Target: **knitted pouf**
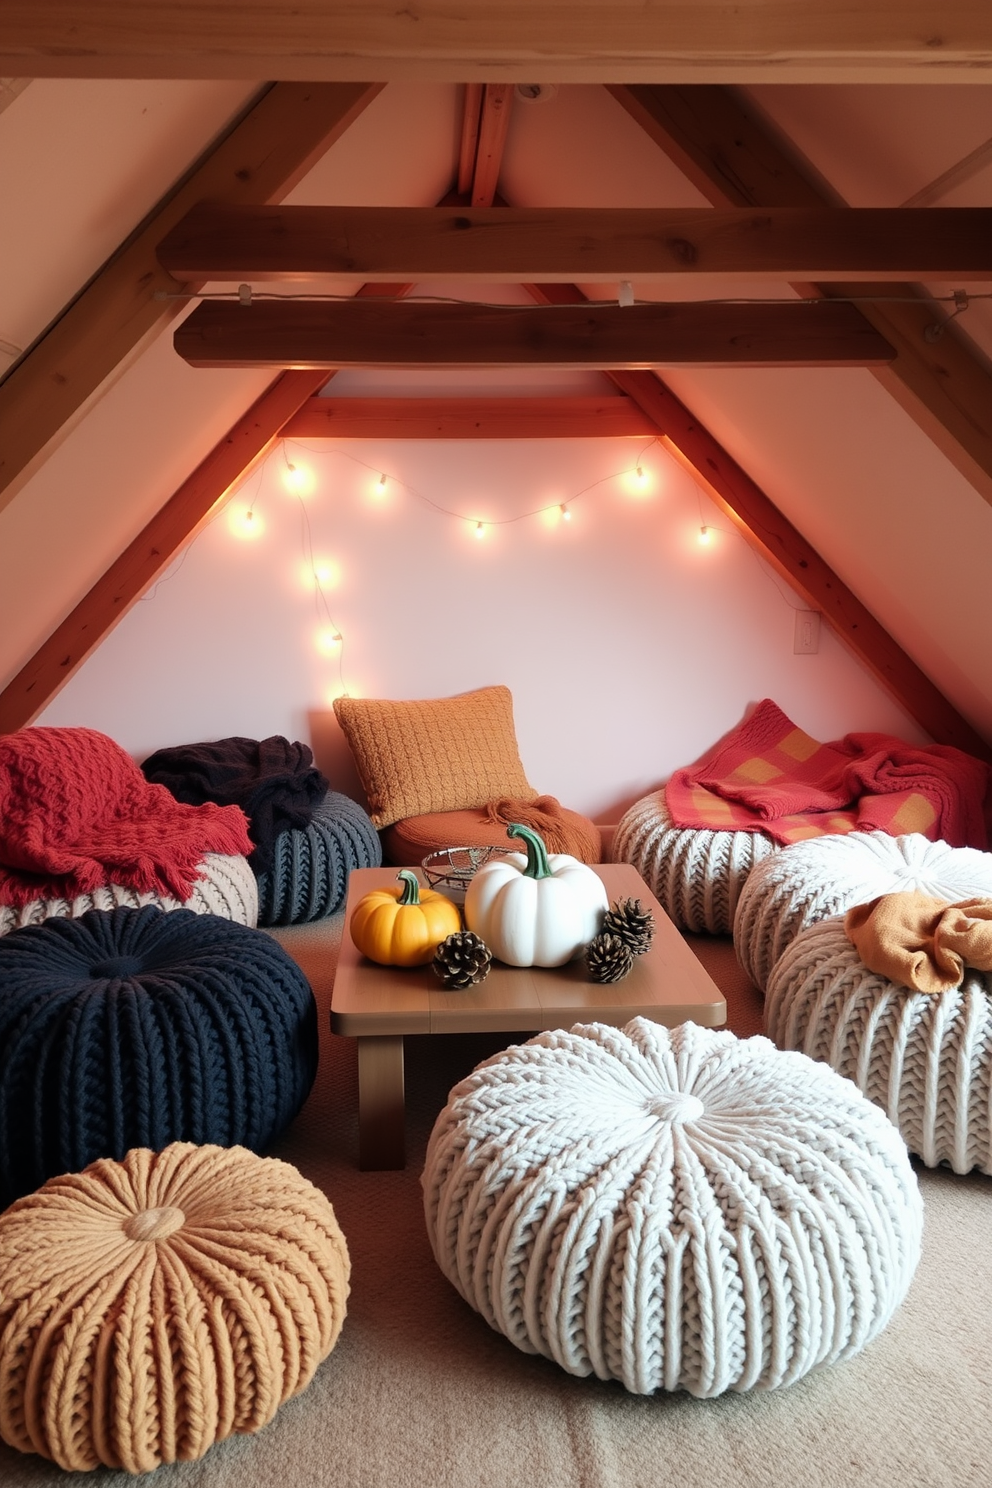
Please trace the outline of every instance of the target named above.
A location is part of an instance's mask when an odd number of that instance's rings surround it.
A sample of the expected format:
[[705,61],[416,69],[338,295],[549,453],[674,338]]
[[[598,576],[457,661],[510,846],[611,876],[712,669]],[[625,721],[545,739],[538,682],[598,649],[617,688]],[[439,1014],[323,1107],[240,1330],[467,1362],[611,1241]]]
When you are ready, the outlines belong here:
[[616,830],[612,852],[613,860],[634,865],[674,923],[688,931],[730,934],[736,906],[744,884],[754,866],[780,851],[777,844],[760,832],[724,831],[674,827],[666,806],[663,789],[642,798],[626,811]]
[[0,938],[0,1208],[56,1174],[79,1170],[98,1157],[121,1158],[131,1146],[160,1149],[175,1140],[264,1148],[296,1115],[313,1083],[317,1060],[317,1011],[309,983],[291,957],[267,934],[217,917],[147,908],[89,912],[78,919],[51,919]]
[[759,988],[765,988],[775,962],[797,935],[809,925],[885,894],[914,890],[952,902],[971,897],[992,897],[992,854],[969,848],[953,848],[944,842],[932,842],[918,833],[896,837],[880,832],[822,836],[788,846],[756,867],[742,890],[733,925],[735,948],[742,967]]
[[765,1023],[769,1034],[782,1049],[797,1049],[828,1064],[855,1083],[898,1127],[908,1147],[930,1167],[945,1163],[961,1174],[976,1168],[992,1174],[992,1034],[992,976],[968,970],[960,988],[935,995],[910,991],[865,968],[844,932],[842,919],[827,919],[806,929],[793,941],[773,967],[766,994]]
[[462,1297],[522,1351],[550,1357],[570,1373],[619,1380],[632,1393],[684,1389],[699,1397],[789,1384],[813,1369],[855,1354],[882,1329],[907,1290],[920,1254],[922,1203],[904,1144],[885,1116],[824,1065],[777,1051],[765,1037],[747,1039],[686,1024],[669,1030],[637,1017],[621,1030],[600,1023],[544,1033],[487,1061],[455,1088],[432,1133],[422,1180],[428,1229],[437,1263]]
[[182,902],[170,896],[138,891],[119,884],[109,884],[72,899],[36,899],[19,909],[0,904],[0,935],[54,917],[77,918],[92,909],[110,910],[119,906],[137,908],[153,904],[166,911],[184,907],[195,913],[215,915],[254,927],[258,918],[258,890],[255,877],[245,857],[236,855],[206,854],[201,865],[201,877],[194,882],[191,897]]
[[267,1424],[284,1401],[303,1390],[338,1339],[348,1298],[349,1256],[332,1207],[323,1194],[286,1163],[257,1157],[244,1149],[176,1143],[158,1154],[135,1148],[119,1163],[103,1159],[79,1174],[57,1177],[0,1216],[0,1436],[11,1447],[51,1459],[66,1469],[83,1471],[102,1465],[143,1474],[166,1462],[196,1459],[232,1433],[253,1433]]
[[354,869],[381,865],[380,840],[366,812],[350,797],[330,790],[315,810],[306,828],[284,830],[275,840],[273,869],[258,877],[259,924],[280,925],[303,923],[322,918],[337,911],[344,904],[349,874]]

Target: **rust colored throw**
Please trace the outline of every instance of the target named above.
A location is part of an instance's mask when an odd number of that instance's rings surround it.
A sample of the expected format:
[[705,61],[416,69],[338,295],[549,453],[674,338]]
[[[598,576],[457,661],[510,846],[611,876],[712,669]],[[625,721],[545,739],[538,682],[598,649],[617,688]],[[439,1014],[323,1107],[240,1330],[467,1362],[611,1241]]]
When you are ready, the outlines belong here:
[[[486,817],[495,824],[509,825],[515,823],[529,827],[541,836],[549,852],[568,854],[585,863],[598,863],[602,855],[600,832],[590,820],[572,812],[566,812],[555,797],[546,794],[533,800],[506,797],[487,803]],[[508,845],[522,849],[522,844],[508,838]]]
[[147,782],[131,756],[106,735],[89,729],[32,727],[0,737],[0,903],[19,908],[39,898],[73,899],[112,882],[140,892],[154,892],[188,900],[206,853],[248,856],[252,850],[245,813],[236,806],[182,804],[163,786]]
[[865,967],[899,985],[924,993],[939,993],[960,987],[967,967],[984,972],[992,971],[992,899],[977,898],[952,903],[914,891],[888,894],[848,910],[843,927]]
[[166,1462],[194,1460],[232,1433],[255,1433],[271,1420],[282,1403],[303,1390],[338,1339],[346,1311],[350,1266],[346,1243],[328,1199],[288,1163],[259,1157],[245,1149],[175,1143],[157,1154],[139,1147],[119,1161],[99,1160],[81,1173],[54,1178],[0,1215],[0,1437],[11,1446],[81,1472],[103,1465],[143,1474]]
[[822,835],[877,830],[896,836],[915,833],[959,847],[988,848],[984,804],[992,779],[989,765],[949,745],[914,746],[882,733],[852,733],[837,741],[822,744],[794,725],[772,700],[764,699],[741,725],[729,733],[692,766],[675,771],[665,788],[666,806],[675,826],[720,831],[761,831],[782,845]]

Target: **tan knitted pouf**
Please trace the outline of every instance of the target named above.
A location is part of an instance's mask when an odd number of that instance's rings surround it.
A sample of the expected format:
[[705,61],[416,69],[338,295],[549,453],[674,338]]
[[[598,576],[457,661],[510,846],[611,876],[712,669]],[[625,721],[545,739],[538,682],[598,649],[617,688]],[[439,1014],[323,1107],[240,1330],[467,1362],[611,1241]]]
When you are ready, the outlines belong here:
[[231,1433],[253,1433],[268,1423],[283,1402],[303,1389],[336,1342],[345,1315],[350,1267],[346,1244],[327,1198],[288,1164],[234,1148],[175,1143],[158,1154],[135,1148],[120,1162],[100,1160],[82,1172],[53,1179],[0,1214],[0,1438],[18,1450],[52,1459],[65,1469],[88,1470],[101,1464],[139,1474],[176,1460],[194,1460]]
[[776,843],[760,832],[722,831],[674,827],[666,806],[664,790],[658,790],[636,802],[622,817],[615,834],[612,851],[613,860],[634,866],[675,924],[688,931],[730,934],[738,898],[753,867],[780,851]]
[[252,927],[258,923],[259,896],[256,878],[245,856],[208,853],[199,866],[200,877],[194,882],[190,899],[183,901],[151,891],[142,892],[117,884],[109,883],[72,900],[57,898],[38,898],[19,908],[0,904],[0,937],[17,928],[41,923],[50,918],[79,918],[92,909],[111,910],[119,906],[138,908],[152,904],[166,910],[186,908],[198,914],[210,914]]
[[781,1049],[800,1050],[852,1080],[867,1097],[886,1112],[908,1146],[929,1167],[946,1164],[960,1174],[976,1169],[992,1174],[992,975],[969,970],[960,988],[933,996],[900,987],[864,966],[845,934],[841,917],[823,920],[797,935],[775,964],[766,991],[765,1022],[769,1035]]

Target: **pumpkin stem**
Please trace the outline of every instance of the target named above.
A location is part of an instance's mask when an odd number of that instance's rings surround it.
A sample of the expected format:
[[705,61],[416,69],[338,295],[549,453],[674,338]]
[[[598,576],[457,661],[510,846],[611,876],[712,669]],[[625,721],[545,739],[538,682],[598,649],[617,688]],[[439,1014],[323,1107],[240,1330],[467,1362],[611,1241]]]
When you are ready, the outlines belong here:
[[522,875],[538,880],[552,875],[548,859],[547,850],[542,838],[529,827],[514,822],[507,828],[507,836],[521,838],[525,844],[527,852],[527,863]]
[[399,906],[419,905],[420,901],[419,894],[419,883],[414,872],[409,869],[401,869],[397,875],[397,879],[403,881],[403,890],[398,902]]

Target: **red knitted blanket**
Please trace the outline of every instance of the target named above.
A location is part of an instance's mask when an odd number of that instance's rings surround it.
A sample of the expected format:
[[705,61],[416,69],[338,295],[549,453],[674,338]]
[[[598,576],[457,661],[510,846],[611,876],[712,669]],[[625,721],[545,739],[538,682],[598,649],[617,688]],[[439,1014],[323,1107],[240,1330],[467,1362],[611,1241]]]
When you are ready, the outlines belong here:
[[37,898],[59,897],[70,900],[108,883],[187,900],[199,875],[198,866],[207,852],[248,855],[252,849],[246,818],[240,807],[180,804],[164,786],[148,783],[130,756],[108,736],[85,728],[32,727],[0,737],[0,903],[19,908]]
[[666,804],[675,826],[719,830],[761,831],[783,845],[823,834],[878,830],[894,835],[916,833],[957,846],[988,847],[984,803],[992,772],[987,764],[951,746],[914,746],[880,733],[851,733],[838,741],[822,744],[795,726],[771,699],[765,699],[739,727],[731,731],[694,765],[674,772],[665,789]]

